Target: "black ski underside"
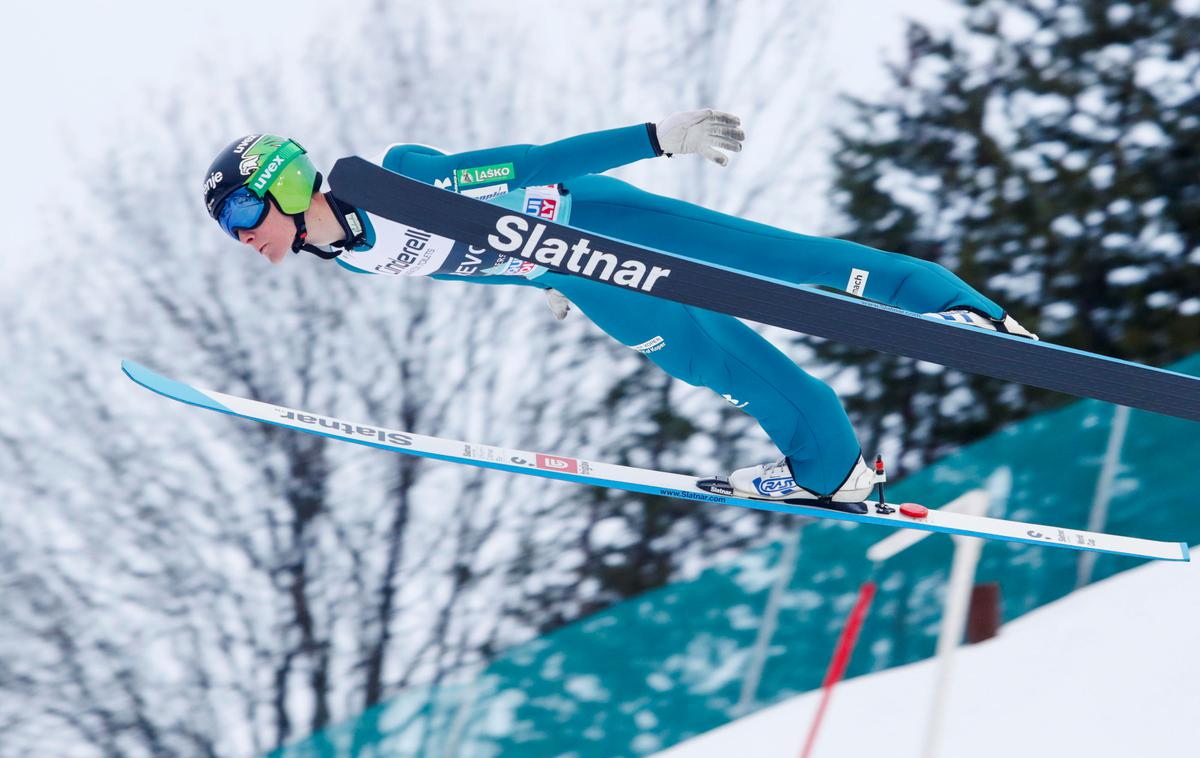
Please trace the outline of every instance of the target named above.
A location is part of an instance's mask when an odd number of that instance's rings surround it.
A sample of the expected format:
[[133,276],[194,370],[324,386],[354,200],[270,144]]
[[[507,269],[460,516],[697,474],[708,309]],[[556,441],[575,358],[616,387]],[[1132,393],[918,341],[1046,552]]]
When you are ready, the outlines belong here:
[[[672,272],[654,283],[654,296],[856,346],[925,361],[973,373],[1188,419],[1200,421],[1200,378],[1059,346],[938,321],[875,302],[723,268],[528,216],[531,224],[545,224],[545,234],[572,244],[585,237],[593,248],[616,254],[622,258],[668,269]],[[356,156],[337,160],[329,179],[337,198],[377,215],[471,245],[486,247],[500,217],[515,215],[513,211],[409,179]],[[583,275],[560,266],[545,266],[568,275]]]

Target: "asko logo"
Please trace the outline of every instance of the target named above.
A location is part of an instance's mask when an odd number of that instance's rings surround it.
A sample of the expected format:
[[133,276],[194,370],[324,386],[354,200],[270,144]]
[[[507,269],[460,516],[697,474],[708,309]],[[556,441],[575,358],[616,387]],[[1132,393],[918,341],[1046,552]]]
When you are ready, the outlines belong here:
[[536,459],[536,467],[541,469],[579,474],[579,463],[576,459],[553,456],[538,453]]

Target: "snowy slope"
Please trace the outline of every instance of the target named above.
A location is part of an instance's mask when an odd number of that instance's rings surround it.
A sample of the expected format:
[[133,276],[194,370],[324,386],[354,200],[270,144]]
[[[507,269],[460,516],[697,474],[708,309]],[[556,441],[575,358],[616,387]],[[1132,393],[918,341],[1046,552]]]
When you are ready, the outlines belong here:
[[[1033,612],[1005,626],[996,639],[959,650],[947,714],[942,757],[1009,758],[1014,755],[1126,758],[1194,751],[1200,737],[1200,605],[1200,562],[1185,564],[1152,564],[1121,574]],[[936,662],[927,661],[844,682],[834,694],[813,758],[875,754],[904,758],[920,756]],[[797,758],[820,694],[811,691],[657,754],[663,758],[694,758],[736,755]]]

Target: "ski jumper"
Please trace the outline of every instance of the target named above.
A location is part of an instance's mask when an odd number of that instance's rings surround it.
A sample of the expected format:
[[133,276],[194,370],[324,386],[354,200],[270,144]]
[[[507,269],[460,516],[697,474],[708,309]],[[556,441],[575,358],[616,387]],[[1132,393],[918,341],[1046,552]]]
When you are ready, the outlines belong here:
[[[652,125],[646,124],[581,135],[543,145],[514,145],[448,155],[422,145],[392,145],[378,162],[386,168],[420,181],[613,238],[794,283],[829,286],[918,313],[968,306],[999,319],[1004,310],[937,264],[836,239],[807,236],[720,213],[679,200],[651,194],[599,173],[632,162],[661,155]],[[847,478],[862,452],[841,402],[829,386],[803,371],[787,356],[737,318],[580,277],[549,271],[533,263],[443,238],[359,211],[365,225],[365,242],[335,259],[346,269],[363,273],[431,276],[438,279],[494,284],[520,284],[559,290],[604,331],[623,344],[640,351],[670,375],[697,386],[705,386],[754,417],[790,463],[797,484],[821,495],[835,492]]]

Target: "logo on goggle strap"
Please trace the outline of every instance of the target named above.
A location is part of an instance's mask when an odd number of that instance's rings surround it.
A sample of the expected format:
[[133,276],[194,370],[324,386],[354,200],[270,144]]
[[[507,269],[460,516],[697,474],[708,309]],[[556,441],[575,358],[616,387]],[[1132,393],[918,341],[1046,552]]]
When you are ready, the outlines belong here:
[[260,194],[268,188],[275,177],[278,170],[285,164],[287,157],[282,155],[277,154],[254,181],[252,187],[256,192]]
[[756,479],[755,484],[760,493],[767,494],[790,490],[795,488],[795,481],[791,478],[776,478],[766,480]]

